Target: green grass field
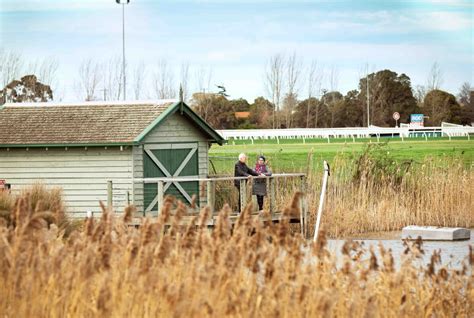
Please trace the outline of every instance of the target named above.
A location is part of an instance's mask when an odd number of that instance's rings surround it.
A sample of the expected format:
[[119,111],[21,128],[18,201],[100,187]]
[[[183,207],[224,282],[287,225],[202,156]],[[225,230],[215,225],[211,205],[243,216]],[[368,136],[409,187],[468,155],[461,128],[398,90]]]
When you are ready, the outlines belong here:
[[[336,156],[342,156],[349,159],[358,157],[369,143],[377,143],[377,138],[371,139],[357,139],[355,143],[350,139],[331,139],[329,144],[327,139],[310,140],[294,139],[280,139],[278,144],[276,140],[257,140],[252,144],[251,140],[241,141],[231,141],[223,146],[213,145],[209,154],[211,161],[210,172],[223,173],[227,174],[232,173],[233,165],[237,158],[239,153],[243,152],[249,155],[248,165],[252,167],[259,154],[264,154],[275,172],[307,171],[308,164],[314,167],[319,168],[323,160],[333,161]],[[393,159],[400,160],[411,160],[416,163],[420,163],[428,158],[439,160],[441,164],[452,162],[452,159],[461,159],[467,168],[472,168],[474,164],[474,141],[466,138],[452,138],[452,140],[445,138],[428,139],[428,142],[423,138],[410,138],[403,141],[399,138],[380,138],[380,142],[385,144],[384,148]]]

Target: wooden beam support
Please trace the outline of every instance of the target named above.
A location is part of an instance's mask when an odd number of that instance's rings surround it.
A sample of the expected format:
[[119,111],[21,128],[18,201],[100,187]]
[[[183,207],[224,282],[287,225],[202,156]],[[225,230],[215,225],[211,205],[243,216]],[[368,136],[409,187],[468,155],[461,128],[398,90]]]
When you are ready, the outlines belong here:
[[164,182],[162,181],[158,181],[157,184],[157,196],[158,200],[157,201],[157,205],[158,215],[160,214],[162,205],[163,205],[164,201]]
[[267,178],[267,179],[269,183],[269,189],[268,187],[269,192],[269,196],[270,202],[269,200],[270,208],[270,214],[273,216],[275,212],[276,207],[275,190],[275,180],[277,179],[271,178]]
[[112,180],[108,180],[107,183],[107,207],[112,210],[113,210],[113,185]]
[[243,212],[246,206],[247,200],[247,184],[246,180],[240,180],[240,211]]
[[215,181],[207,181],[207,204],[209,207],[211,212],[211,216],[213,215],[215,207]]
[[307,236],[307,206],[306,182],[306,177],[301,175],[300,180],[301,184],[300,185],[300,190],[302,194],[301,198],[300,199],[300,218],[301,232],[302,236],[306,238]]

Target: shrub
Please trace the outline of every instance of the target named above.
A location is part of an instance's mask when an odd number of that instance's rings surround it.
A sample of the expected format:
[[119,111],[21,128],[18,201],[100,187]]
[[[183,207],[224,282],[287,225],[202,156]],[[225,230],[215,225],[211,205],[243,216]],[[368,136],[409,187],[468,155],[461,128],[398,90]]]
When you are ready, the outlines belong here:
[[24,188],[16,197],[12,194],[0,194],[0,216],[6,221],[7,225],[16,225],[16,223],[21,222],[23,218],[31,218],[38,214],[49,225],[54,223],[56,225],[67,233],[71,233],[72,225],[66,214],[64,202],[62,197],[63,193],[61,188],[48,188],[44,185],[40,183],[36,183],[31,186]]
[[400,185],[404,176],[410,169],[412,164],[412,160],[406,160],[401,162],[394,159],[390,154],[389,148],[387,143],[375,143],[373,144],[367,144],[363,152],[355,161],[355,170],[353,180],[357,183],[362,183],[366,185],[368,183],[390,183],[393,185]]

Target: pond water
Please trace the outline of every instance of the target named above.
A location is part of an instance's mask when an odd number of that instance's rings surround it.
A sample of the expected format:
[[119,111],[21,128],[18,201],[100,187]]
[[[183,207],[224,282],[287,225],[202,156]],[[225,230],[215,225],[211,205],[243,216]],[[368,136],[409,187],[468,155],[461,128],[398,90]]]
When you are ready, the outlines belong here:
[[[441,251],[441,264],[452,269],[458,269],[462,268],[462,263],[467,263],[469,252],[469,246],[474,247],[474,229],[471,230],[470,240],[456,241],[423,241],[422,249],[424,250],[423,257],[417,261],[417,265],[424,266],[430,262],[430,258],[434,251]],[[363,242],[365,249],[369,250],[372,245],[377,256],[379,256],[379,242],[381,242],[386,250],[391,249],[394,260],[397,267],[400,266],[401,256],[403,255],[405,248],[401,239],[369,239],[353,239],[354,241]],[[328,249],[337,255],[340,260],[342,255],[341,249],[346,240],[328,240]],[[365,258],[369,257],[370,253],[366,253]]]

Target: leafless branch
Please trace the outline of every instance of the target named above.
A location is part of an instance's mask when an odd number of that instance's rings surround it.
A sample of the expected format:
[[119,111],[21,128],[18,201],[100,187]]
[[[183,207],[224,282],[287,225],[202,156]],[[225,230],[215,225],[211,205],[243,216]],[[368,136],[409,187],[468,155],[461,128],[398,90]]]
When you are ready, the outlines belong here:
[[0,49],[0,81],[2,88],[9,84],[13,79],[19,79],[24,63],[23,58],[21,54],[13,51],[8,51],[4,49]]
[[186,62],[181,64],[180,75],[180,82],[183,92],[183,100],[186,101],[188,100],[189,96],[189,64]]
[[281,54],[276,54],[268,60],[265,69],[265,88],[269,97],[271,98],[274,107],[273,112],[273,122],[272,126],[274,129],[277,125],[276,120],[276,110],[280,110],[280,105],[283,86],[284,60],[284,56]]
[[143,89],[144,89],[143,85],[146,75],[146,70],[145,65],[143,61],[140,61],[135,67],[133,71],[133,85],[134,97],[137,101],[138,100],[143,96]]
[[439,89],[443,82],[443,73],[438,62],[434,62],[429,73],[427,80],[427,87],[428,91]]
[[102,77],[101,74],[101,67],[99,63],[95,62],[90,58],[82,61],[79,67],[78,74],[78,78],[76,86],[77,92],[80,97],[87,101],[91,101],[97,98],[95,96],[97,89]]
[[160,99],[167,99],[176,97],[176,92],[173,73],[168,65],[166,60],[162,59],[158,61],[158,68],[155,72],[153,76],[153,86],[155,93],[156,97]]

